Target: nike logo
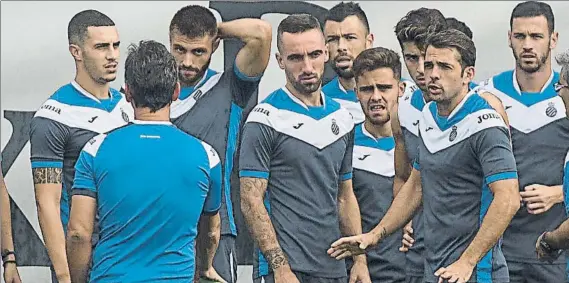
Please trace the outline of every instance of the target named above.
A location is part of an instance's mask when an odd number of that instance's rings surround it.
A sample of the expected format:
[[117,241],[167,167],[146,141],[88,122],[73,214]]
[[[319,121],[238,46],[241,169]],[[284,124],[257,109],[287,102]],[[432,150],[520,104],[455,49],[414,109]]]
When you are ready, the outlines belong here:
[[302,125],[303,127],[304,123],[300,123],[297,125],[293,126],[294,129],[299,129]]
[[89,123],[93,123],[98,117],[99,116],[95,116],[93,117],[89,120],[88,121]]
[[505,106],[505,110],[507,110],[513,107],[511,106]]
[[425,132],[427,132],[433,129],[433,127],[429,127],[425,129]]
[[417,126],[419,124],[419,120],[416,120],[416,122],[413,122],[413,126]]
[[371,155],[369,154],[367,154],[362,157],[358,158],[358,159],[363,161],[364,160]]

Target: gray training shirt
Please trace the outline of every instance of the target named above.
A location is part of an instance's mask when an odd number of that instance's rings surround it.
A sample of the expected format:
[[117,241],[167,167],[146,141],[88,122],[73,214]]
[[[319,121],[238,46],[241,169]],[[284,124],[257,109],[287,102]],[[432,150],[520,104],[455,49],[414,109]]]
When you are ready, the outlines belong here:
[[35,114],[30,126],[31,164],[33,168],[62,168],[63,173],[60,206],[61,219],[64,230],[66,230],[70,211],[70,195],[75,173],[75,164],[84,145],[95,136],[125,125],[135,118],[132,107],[120,92],[111,88],[109,92],[110,98],[99,100],[74,81],[59,88],[40,108]]
[[[411,81],[405,81],[406,87],[404,95],[399,100],[399,120],[403,135],[405,146],[405,150],[410,164],[412,164],[418,153],[418,147],[420,143],[419,130],[418,124],[422,115],[422,111],[425,105],[425,101],[421,90]],[[413,234],[414,242],[412,247],[405,253],[406,257],[406,272],[408,276],[419,277],[423,277],[424,269],[424,232],[422,216],[422,206],[418,208],[412,220]]]
[[[394,154],[395,142],[393,137],[375,138],[367,131],[363,123],[356,126],[355,131],[355,141],[353,159],[353,187],[360,209],[363,232],[366,233],[372,230],[385,215],[393,200],[394,160]],[[390,282],[405,282],[405,254],[399,251],[402,239],[402,232],[398,231],[380,242],[378,246],[366,252],[368,267],[371,279],[373,283]],[[352,265],[347,264],[348,272]]]
[[[323,106],[317,107],[306,106],[283,87],[269,95],[265,100],[254,108],[248,118],[244,128],[240,157],[240,177],[248,177],[268,179],[266,205],[280,245],[288,259],[293,271],[305,273],[312,276],[330,278],[340,278],[346,276],[345,262],[330,257],[327,253],[329,246],[340,237],[339,220],[337,205],[338,189],[341,182],[352,178],[353,132],[354,123],[348,110],[341,108],[340,104],[322,94]],[[266,262],[259,253],[254,277],[267,275],[269,270]]]
[[194,87],[188,87],[182,88],[179,100],[172,102],[171,113],[172,122],[181,130],[209,144],[219,153],[222,166],[222,205],[220,211],[222,235],[237,235],[237,229],[235,223],[231,198],[230,178],[233,171],[233,164],[238,143],[243,110],[257,89],[261,76],[255,77],[248,77],[240,72],[234,63],[228,69],[221,73],[208,69],[202,80]]
[[[414,165],[415,169],[420,170],[423,190],[423,211],[425,234],[425,267],[424,278],[426,282],[437,282],[434,272],[455,262],[472,242],[492,201],[493,197],[488,185],[496,181],[517,178],[516,164],[511,149],[507,127],[500,115],[482,98],[472,90],[447,118],[438,115],[436,102],[431,102],[425,106],[419,125],[421,140],[418,157]],[[509,282],[509,274],[499,241],[479,262],[469,282]]]
[[[566,119],[565,106],[562,100],[554,90],[553,84],[559,80],[559,74],[554,71],[540,93],[533,93],[521,92],[515,77],[514,71],[510,70],[497,75],[481,84],[483,88],[496,95],[502,102],[509,118],[513,148],[518,170],[520,191],[524,191],[525,186],[536,184],[551,186],[561,185],[563,181],[563,165],[564,157],[569,149],[569,119]],[[538,215],[529,214],[524,203],[513,219],[509,227],[504,233],[503,250],[508,261],[539,264],[548,264],[538,260],[535,254],[535,240],[545,231],[551,231],[558,227],[567,217],[565,213],[565,207],[563,203],[554,204],[548,211]],[[554,263],[559,264],[565,264],[566,258],[562,254]]]

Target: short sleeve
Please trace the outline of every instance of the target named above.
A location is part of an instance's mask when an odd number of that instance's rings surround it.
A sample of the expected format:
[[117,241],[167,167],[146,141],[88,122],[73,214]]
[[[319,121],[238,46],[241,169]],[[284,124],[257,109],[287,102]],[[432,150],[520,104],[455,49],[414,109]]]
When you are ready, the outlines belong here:
[[97,190],[96,186],[94,170],[94,157],[90,154],[84,151],[82,151],[76,163],[75,168],[75,175],[72,190],[72,195],[84,195],[96,198],[97,194]]
[[475,134],[471,140],[473,148],[480,162],[485,179],[487,185],[497,181],[508,179],[517,179],[517,169],[511,146],[507,129],[502,127],[492,127]]
[[347,145],[343,160],[341,165],[340,172],[340,181],[344,181],[352,179],[353,169],[352,160],[353,156],[354,140],[354,130],[353,130],[345,136],[346,141]]
[[210,145],[204,144],[208,157],[209,164],[210,168],[209,181],[209,186],[208,193],[206,197],[203,210],[203,214],[210,215],[216,214],[219,210],[221,206],[222,192],[222,173],[221,164],[218,153]]
[[269,177],[271,159],[272,153],[273,141],[276,135],[275,131],[266,125],[255,122],[247,122],[244,126],[240,152],[239,165],[239,177],[247,177],[268,179]]
[[67,125],[42,117],[34,117],[31,122],[30,129],[30,156],[32,168],[62,168],[65,149],[65,144],[70,131]]
[[75,174],[72,189],[72,195],[83,195],[96,198],[98,193],[97,182],[96,183],[97,177],[95,171],[95,160],[101,146],[107,135],[101,134],[88,141],[83,148],[75,165]]
[[230,69],[223,73],[228,75],[227,79],[230,81],[232,98],[235,104],[242,108],[245,108],[257,90],[261,79],[263,74],[255,77],[250,77],[242,73],[239,69],[234,61]]

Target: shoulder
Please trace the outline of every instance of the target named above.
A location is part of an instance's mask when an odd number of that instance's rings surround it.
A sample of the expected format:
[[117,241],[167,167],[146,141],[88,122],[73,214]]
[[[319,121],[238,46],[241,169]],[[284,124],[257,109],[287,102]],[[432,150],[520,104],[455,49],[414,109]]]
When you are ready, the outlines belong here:
[[97,154],[101,146],[104,142],[106,139],[108,135],[106,134],[99,134],[91,139],[84,145],[83,150],[85,152],[94,157],[96,157]]
[[480,89],[489,88],[493,88],[505,82],[511,82],[513,77],[513,70],[507,70],[500,73],[494,75],[484,80],[478,84],[478,88]]
[[216,166],[220,163],[220,159],[218,154],[216,150],[210,145],[207,143],[203,141],[200,141],[201,146],[202,146],[205,151],[206,152],[210,167],[211,168],[215,167]]

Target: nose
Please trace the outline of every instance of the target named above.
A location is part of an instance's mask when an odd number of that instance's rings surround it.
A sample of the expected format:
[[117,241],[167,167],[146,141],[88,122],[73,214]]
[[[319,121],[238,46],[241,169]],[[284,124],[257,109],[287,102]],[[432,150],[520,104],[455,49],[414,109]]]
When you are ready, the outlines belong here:
[[193,66],[193,62],[192,57],[190,53],[191,52],[187,52],[187,53],[183,55],[182,65],[186,67],[188,67]]
[[417,71],[420,75],[424,75],[424,56],[419,56],[418,62],[418,66]]
[[120,48],[116,47],[111,44],[106,55],[106,59],[110,61],[117,61],[120,55]]
[[374,87],[374,90],[370,98],[370,101],[379,102],[379,101],[383,101],[383,93],[376,87]]
[[305,56],[305,58],[303,62],[302,69],[303,73],[308,74],[313,74],[314,72],[314,67],[312,63],[312,60],[308,57],[310,56]]
[[338,41],[338,46],[337,51],[340,53],[344,53],[347,49],[347,44],[346,40],[342,37],[340,37]]
[[430,70],[429,77],[431,82],[433,82],[441,78],[440,77],[440,76],[438,68],[435,63],[435,66]]

